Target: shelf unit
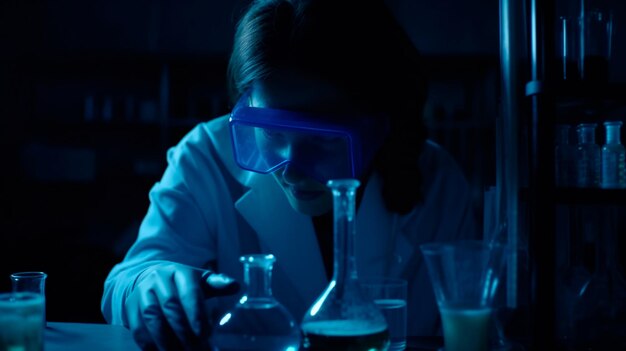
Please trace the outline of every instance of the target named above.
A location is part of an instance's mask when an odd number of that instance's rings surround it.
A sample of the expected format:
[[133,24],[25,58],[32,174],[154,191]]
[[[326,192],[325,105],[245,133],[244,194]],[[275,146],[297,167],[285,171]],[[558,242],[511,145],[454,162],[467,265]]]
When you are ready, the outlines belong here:
[[[528,350],[577,350],[578,345],[571,339],[563,339],[565,315],[563,289],[560,283],[563,279],[562,262],[574,245],[571,233],[583,231],[575,226],[581,222],[563,222],[563,213],[568,219],[590,209],[594,214],[606,212],[616,220],[620,220],[621,211],[626,208],[626,189],[574,188],[563,188],[556,186],[554,178],[554,153],[555,125],[563,123],[574,125],[585,122],[601,124],[605,120],[624,120],[626,108],[626,83],[615,82],[562,81],[557,78],[555,35],[558,0],[501,0],[501,21],[504,105],[503,109],[506,120],[503,132],[512,144],[504,147],[508,154],[514,156],[505,167],[513,177],[502,182],[508,191],[508,216],[516,216],[523,211],[527,228],[514,230],[515,236],[527,236],[529,262],[529,280],[521,283],[530,287],[530,312]],[[600,222],[602,228],[592,228],[596,233],[605,232],[608,225]],[[576,337],[569,329],[565,334],[565,338]],[[596,142],[602,145],[603,137],[596,136]],[[615,242],[614,246],[623,248],[624,244]],[[602,135],[602,128],[597,128],[598,135]],[[577,252],[582,257],[587,252]],[[516,128],[525,132],[518,133]]]

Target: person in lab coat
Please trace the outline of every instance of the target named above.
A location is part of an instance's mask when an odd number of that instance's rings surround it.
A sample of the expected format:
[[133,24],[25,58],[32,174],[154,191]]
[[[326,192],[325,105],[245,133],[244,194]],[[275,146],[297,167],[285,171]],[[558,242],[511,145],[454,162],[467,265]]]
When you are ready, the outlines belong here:
[[429,139],[421,117],[426,97],[426,86],[418,51],[382,1],[332,0],[254,0],[238,24],[228,70],[229,86],[234,107],[231,113],[196,125],[167,155],[168,168],[149,193],[150,205],[139,230],[138,237],[122,261],[113,268],[106,279],[101,308],[108,323],[129,326],[137,343],[145,348],[172,349],[204,347],[213,320],[235,304],[242,278],[241,254],[271,253],[277,258],[272,279],[274,296],[299,320],[330,281],[333,267],[332,197],[325,183],[328,179],[344,177],[358,178],[355,252],[359,277],[387,275],[408,280],[408,335],[435,335],[441,331],[437,308],[419,245],[426,242],[473,238],[477,233],[471,190],[458,164],[447,151]]

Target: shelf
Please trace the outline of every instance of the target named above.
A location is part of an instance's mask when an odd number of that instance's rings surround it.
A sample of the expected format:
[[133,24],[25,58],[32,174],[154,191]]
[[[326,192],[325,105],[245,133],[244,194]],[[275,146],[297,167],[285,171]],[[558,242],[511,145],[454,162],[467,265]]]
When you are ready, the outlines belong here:
[[558,100],[565,101],[573,100],[594,101],[612,101],[626,103],[626,84],[614,82],[599,83],[579,81],[568,82],[560,81],[554,86],[554,93]]
[[[558,187],[554,189],[554,202],[559,205],[605,205],[609,206],[613,205],[626,207],[626,189],[614,189],[592,188]],[[529,197],[528,188],[521,188],[519,193],[521,201],[528,201]]]
[[588,122],[601,122],[608,119],[619,120],[623,120],[626,109],[626,84],[622,83],[606,83],[605,84],[578,82],[559,82],[554,89],[557,115],[557,121],[561,123],[569,123],[574,124]]
[[568,204],[591,205],[617,205],[626,206],[626,189],[612,189],[590,188],[555,188],[555,200],[557,204]]

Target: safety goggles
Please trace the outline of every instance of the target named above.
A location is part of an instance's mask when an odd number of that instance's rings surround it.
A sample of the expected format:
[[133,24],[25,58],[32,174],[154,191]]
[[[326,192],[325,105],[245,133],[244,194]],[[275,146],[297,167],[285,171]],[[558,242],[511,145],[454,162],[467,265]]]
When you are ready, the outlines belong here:
[[359,177],[370,162],[386,136],[387,126],[380,117],[366,116],[342,116],[320,115],[268,108],[250,107],[249,92],[240,98],[230,115],[229,124],[235,159],[240,167],[250,171],[267,174],[289,165],[304,174],[323,182],[332,179]]

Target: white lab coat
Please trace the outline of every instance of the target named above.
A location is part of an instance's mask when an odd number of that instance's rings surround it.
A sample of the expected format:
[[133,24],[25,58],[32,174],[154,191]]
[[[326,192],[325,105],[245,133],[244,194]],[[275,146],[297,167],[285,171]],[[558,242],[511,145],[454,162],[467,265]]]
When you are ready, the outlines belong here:
[[[122,308],[138,274],[148,267],[167,260],[204,268],[214,266],[219,271],[242,281],[242,265],[237,259],[245,253],[273,253],[276,258],[273,274],[273,294],[299,321],[328,283],[311,218],[295,211],[272,176],[241,170],[233,159],[227,117],[223,116],[198,125],[167,153],[168,166],[161,180],[153,186],[149,194],[151,204],[139,230],[137,239],[123,260],[113,268],[105,282],[102,304],[102,312],[107,321],[114,324],[128,324]],[[400,215],[386,211],[381,195],[379,177],[375,174],[369,179],[356,219],[355,252],[359,277],[382,275],[406,278],[409,282],[408,313],[408,335],[432,335],[440,333],[439,317],[428,275],[419,247],[421,243],[475,237],[476,225],[469,187],[459,167],[448,153],[432,141],[427,141],[419,161],[423,174],[425,200],[407,215]],[[230,308],[235,301],[234,297],[214,299],[206,304],[217,315]]]

